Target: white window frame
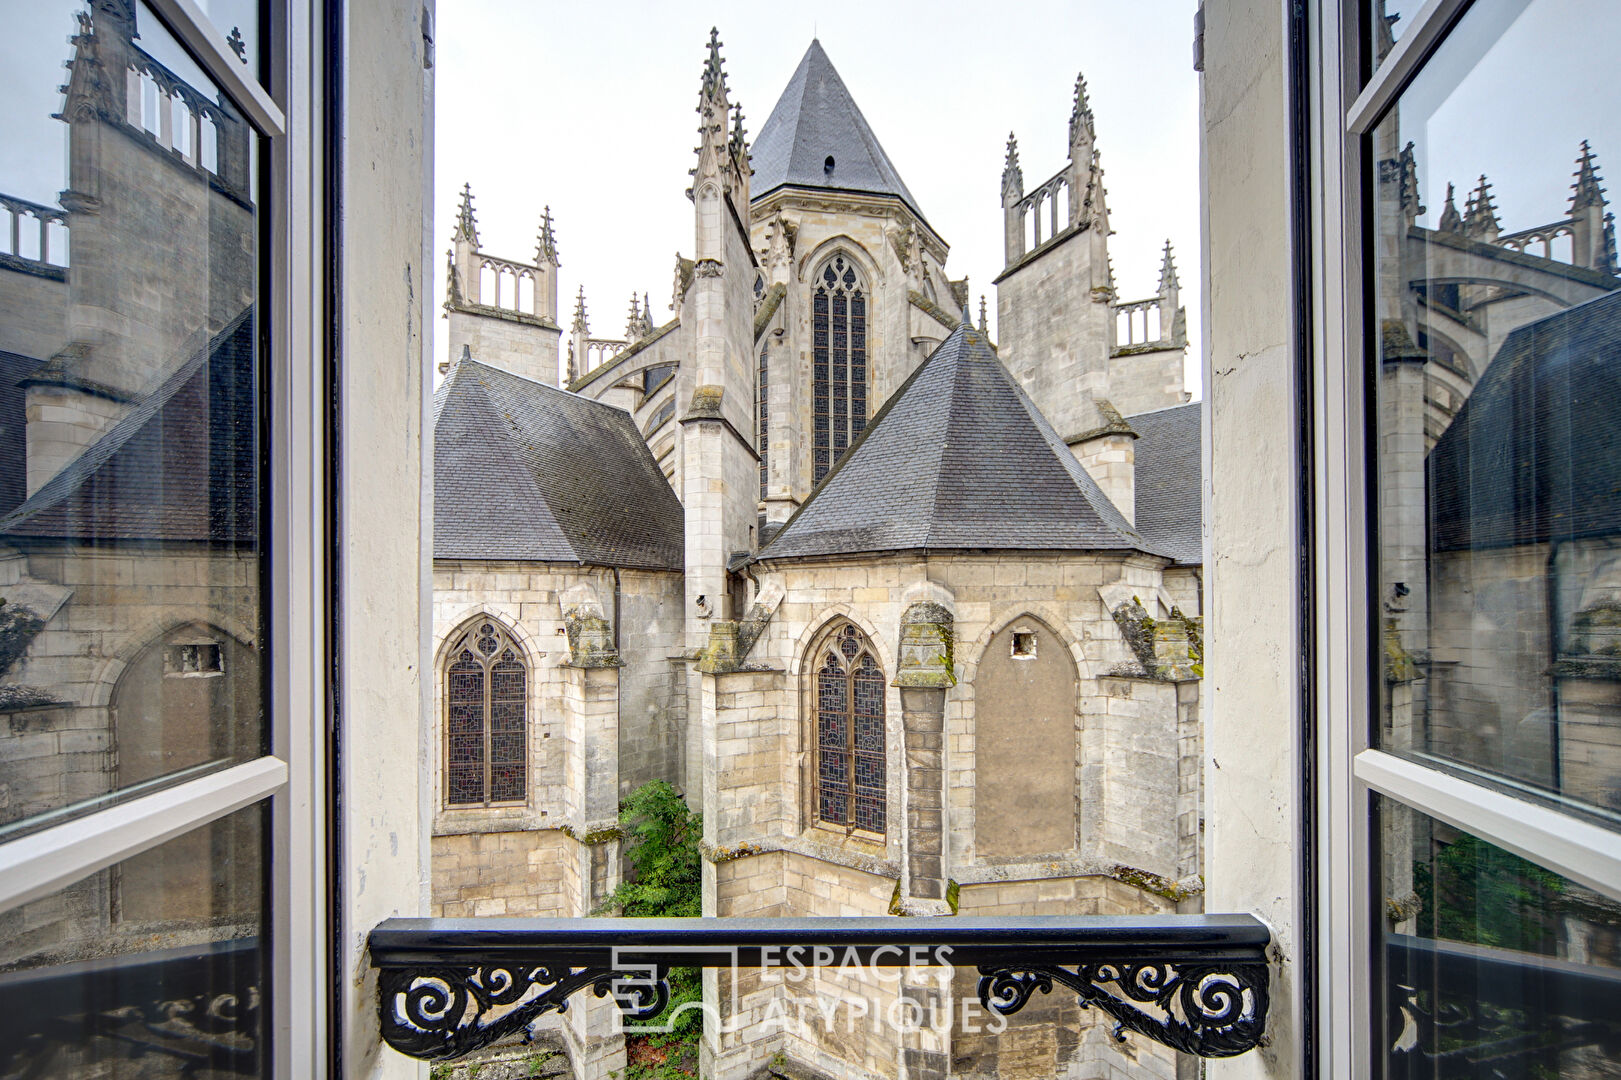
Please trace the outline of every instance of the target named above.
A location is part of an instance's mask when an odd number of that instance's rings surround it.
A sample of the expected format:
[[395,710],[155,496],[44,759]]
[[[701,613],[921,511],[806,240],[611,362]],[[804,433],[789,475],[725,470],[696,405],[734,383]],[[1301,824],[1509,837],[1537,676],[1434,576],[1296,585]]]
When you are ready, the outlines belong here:
[[1317,1055],[1319,1075],[1359,1079],[1373,1076],[1381,1050],[1373,1042],[1383,987],[1374,983],[1374,888],[1380,869],[1372,842],[1372,796],[1378,794],[1452,825],[1613,898],[1621,899],[1621,834],[1529,799],[1371,747],[1369,575],[1364,379],[1362,142],[1471,6],[1471,0],[1430,0],[1408,18],[1404,34],[1363,87],[1356,84],[1365,48],[1359,0],[1314,0],[1308,10],[1307,85],[1309,207],[1310,251],[1314,427],[1311,469],[1314,492],[1312,604],[1316,625],[1314,684],[1316,703],[1316,981]]
[[270,11],[268,89],[254,81],[195,0],[147,0],[148,6],[210,78],[226,92],[265,141],[269,186],[258,203],[268,273],[258,295],[269,337],[269,497],[262,514],[267,522],[271,644],[265,659],[266,718],[273,754],[179,783],[0,844],[0,911],[24,904],[247,806],[269,806],[271,844],[263,857],[270,871],[267,971],[271,986],[269,1039],[272,1075],[283,1080],[326,1074],[328,1047],[328,876],[325,756],[326,553],[324,467],[326,393],[323,277],[326,243],[321,93],[324,5],[265,0]]

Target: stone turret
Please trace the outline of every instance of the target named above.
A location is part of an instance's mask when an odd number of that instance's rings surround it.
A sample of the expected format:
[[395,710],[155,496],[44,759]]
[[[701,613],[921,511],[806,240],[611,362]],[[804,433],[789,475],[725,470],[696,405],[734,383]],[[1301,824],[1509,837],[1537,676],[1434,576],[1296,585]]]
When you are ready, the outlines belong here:
[[1084,75],[1076,76],[1068,123],[1068,161],[1054,176],[1025,188],[1015,141],[1010,133],[1002,182],[1006,267],[998,279],[998,349],[1003,361],[1066,439],[1109,426],[1093,400],[1109,398],[1109,372],[1115,297],[1108,251],[1109,226],[1095,122]]
[[454,224],[448,257],[445,311],[448,322],[449,355],[459,357],[464,351],[476,360],[552,386],[559,383],[558,356],[561,332],[557,324],[557,254],[554,227],[548,207],[542,218],[533,264],[505,258],[483,251],[470,183],[464,184]]

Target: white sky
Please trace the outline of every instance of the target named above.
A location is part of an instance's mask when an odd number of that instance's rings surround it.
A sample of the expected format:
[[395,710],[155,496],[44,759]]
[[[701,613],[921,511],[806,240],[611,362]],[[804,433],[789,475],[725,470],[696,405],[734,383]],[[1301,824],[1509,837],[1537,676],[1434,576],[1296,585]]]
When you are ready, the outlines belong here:
[[[931,224],[952,247],[945,269],[954,279],[969,275],[974,309],[986,293],[995,337],[994,277],[1003,269],[1000,182],[1007,133],[1016,131],[1027,190],[1061,170],[1067,159],[1067,127],[1076,73],[1087,75],[1114,230],[1111,252],[1122,300],[1153,295],[1167,237],[1175,247],[1190,335],[1189,386],[1197,392],[1199,288],[1197,78],[1191,59],[1194,0],[1078,0],[997,6],[978,2],[842,5],[533,3],[516,0],[440,0],[436,30],[437,110],[434,224],[436,301],[444,300],[444,259],[461,185],[471,182],[483,248],[494,254],[531,262],[542,205],[552,206],[560,252],[559,321],[568,329],[576,289],[584,283],[593,334],[621,336],[632,291],[650,293],[655,324],[668,320],[675,252],[693,253],[692,209],[685,196],[696,143],[696,102],[709,29],[719,27],[732,101],[741,101],[751,141],[813,38],[817,36]],[[442,317],[435,324],[435,350],[441,360],[447,348]]]

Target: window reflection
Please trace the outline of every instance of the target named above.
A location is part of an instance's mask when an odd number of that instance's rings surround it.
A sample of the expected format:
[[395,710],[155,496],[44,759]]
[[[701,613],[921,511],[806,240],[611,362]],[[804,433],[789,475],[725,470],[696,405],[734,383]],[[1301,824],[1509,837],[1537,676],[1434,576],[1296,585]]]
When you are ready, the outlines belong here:
[[0,57],[8,72],[8,107],[0,117],[0,424],[0,825],[59,820],[63,807],[95,808],[117,793],[263,754],[259,589],[259,343],[253,306],[258,252],[254,187],[257,135],[144,6],[120,0],[40,3],[10,15]]
[[1617,1075],[1611,1051],[1621,1033],[1614,1002],[1621,989],[1621,907],[1606,898],[1522,858],[1394,802],[1381,799],[1378,816],[1384,849],[1383,897],[1380,927],[1385,974],[1380,1045],[1390,1078],[1481,1078],[1492,1077],[1597,1078]]
[[[1600,2],[1487,0],[1476,5],[1374,133],[1374,339],[1376,343],[1382,714],[1377,740],[1384,749],[1442,758],[1560,795],[1603,812],[1621,811],[1621,637],[1621,511],[1621,291],[1614,224],[1602,178],[1601,154],[1621,154],[1621,120],[1585,88],[1614,65],[1608,44],[1621,35],[1621,9]],[[1570,78],[1548,79],[1523,59],[1556,44]]]
[[150,1080],[186,1076],[259,1076],[265,1072],[262,996],[264,921],[262,866],[263,808],[252,807],[190,832],[75,883],[52,895],[0,915],[0,1077],[91,1076],[113,1080]]

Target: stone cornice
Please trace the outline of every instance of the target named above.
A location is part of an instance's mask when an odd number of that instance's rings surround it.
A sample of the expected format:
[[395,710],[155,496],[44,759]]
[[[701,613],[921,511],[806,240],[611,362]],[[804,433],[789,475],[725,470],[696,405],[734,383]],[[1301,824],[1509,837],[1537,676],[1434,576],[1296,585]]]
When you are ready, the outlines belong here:
[[897,196],[828,189],[809,189],[783,186],[755,199],[751,204],[751,215],[754,221],[764,221],[780,210],[806,210],[824,213],[857,213],[894,220],[901,226],[912,224],[919,230],[925,250],[943,265],[949,251],[949,244],[922,218]]

